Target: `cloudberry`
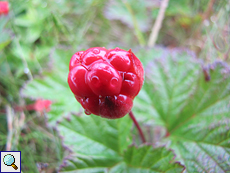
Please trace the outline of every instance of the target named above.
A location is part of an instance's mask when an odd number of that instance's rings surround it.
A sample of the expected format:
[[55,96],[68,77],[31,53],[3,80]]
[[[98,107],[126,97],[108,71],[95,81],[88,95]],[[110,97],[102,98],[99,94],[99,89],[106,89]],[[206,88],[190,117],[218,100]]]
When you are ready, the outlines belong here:
[[119,48],[111,49],[107,49],[99,47],[94,47],[84,51],[80,51],[74,54],[71,59],[69,65],[69,69],[68,82],[69,86],[75,97],[85,110],[85,113],[89,115],[92,113],[99,116],[106,118],[113,119],[120,118],[124,116],[131,111],[133,104],[133,100],[140,90],[143,84],[144,79],[143,75],[144,75],[143,67],[139,59],[133,54],[131,50],[127,51],[123,50]]

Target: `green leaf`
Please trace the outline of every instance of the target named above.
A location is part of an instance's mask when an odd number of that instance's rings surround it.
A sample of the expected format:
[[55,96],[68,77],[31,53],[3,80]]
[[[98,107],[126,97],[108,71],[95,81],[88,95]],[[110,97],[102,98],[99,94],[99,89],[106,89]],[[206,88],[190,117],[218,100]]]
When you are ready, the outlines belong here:
[[151,146],[145,146],[138,148],[138,149],[134,147],[129,148],[127,152],[125,154],[125,161],[127,165],[131,165],[132,170],[134,168],[140,169],[136,167],[138,167],[145,168],[143,169],[149,168],[151,171],[156,172],[180,172],[184,169],[183,168],[181,165],[177,164],[168,164],[173,160],[174,154],[170,151],[169,151],[162,147],[163,148],[159,148],[153,149],[153,147]]
[[221,173],[230,172],[229,166],[230,164],[230,129],[229,125],[230,121],[229,111],[230,87],[229,69],[220,63],[216,63],[214,68],[210,71],[210,75],[211,79],[210,82],[206,82],[201,78],[198,79],[197,84],[199,87],[194,92],[193,99],[188,100],[188,105],[195,105],[193,106],[186,106],[179,116],[186,115],[186,117],[182,118],[173,129],[171,138],[172,142],[171,147],[176,150],[180,157],[182,162],[186,165],[192,165],[187,167],[187,172],[209,172],[211,171]]
[[199,75],[200,68],[200,64],[196,60],[191,58],[186,52],[179,53],[175,51],[171,51],[164,50],[165,52],[159,59],[155,59],[153,63],[150,63],[150,67],[146,69],[146,73],[145,88],[148,93],[154,97],[151,97],[152,103],[156,109],[161,118],[164,122],[166,127],[170,130],[172,129],[175,123],[178,124],[178,115],[186,104],[188,98],[192,95],[193,91],[196,86],[196,81]]
[[151,146],[144,145],[138,148],[134,146],[130,147],[125,151],[124,156],[124,162],[118,165],[111,169],[110,173],[120,172],[135,173],[139,172],[146,173],[160,173],[158,172],[177,173],[182,172],[184,168],[178,163],[170,163],[173,159],[174,155],[171,151],[167,150],[163,147],[158,148],[154,148]]
[[140,172],[181,172],[184,168],[177,163],[170,163],[173,159],[174,155],[171,151],[167,151],[164,147],[155,149],[151,146],[144,145],[139,148],[133,146],[129,147],[127,146],[132,143],[130,131],[132,123],[128,116],[117,120],[109,120],[96,116],[84,116],[81,117],[73,116],[69,119],[64,119],[59,125],[60,134],[64,136],[64,143],[72,150],[72,154],[65,160],[61,168],[61,172],[106,172],[107,169],[110,172],[133,172],[131,173]]
[[30,43],[32,43],[36,41],[40,36],[43,29],[42,25],[40,23],[39,25],[35,25],[30,27],[27,31],[27,41]]
[[[6,46],[9,45],[9,43],[11,42],[11,39],[7,39],[5,36],[0,38],[0,51],[3,50]],[[5,38],[4,37],[5,37]]]
[[15,17],[15,21],[14,21],[17,26],[26,27],[32,27],[39,24],[43,24],[41,23],[45,21],[44,20],[48,15],[49,17],[49,11],[46,9],[40,7],[42,6],[38,6],[36,7],[31,4],[29,9],[27,9],[27,13],[20,15],[16,18]]
[[193,11],[192,7],[189,3],[189,0],[173,0],[169,1],[168,7],[166,11],[166,14],[169,15],[179,15],[177,14],[184,15],[191,15]]
[[71,171],[85,169],[87,168],[92,170],[88,172],[93,172],[97,168],[106,169],[104,168],[111,167],[118,163],[123,159],[121,155],[123,151],[131,142],[131,136],[130,131],[132,123],[128,116],[118,120],[112,120],[104,119],[100,117],[94,115],[88,116],[85,115],[81,117],[73,116],[72,115],[71,120],[64,119],[59,125],[60,134],[64,136],[64,143],[72,149],[73,153],[70,159],[65,162],[67,162],[65,166],[61,171]]
[[[142,122],[150,123],[156,125],[160,125],[164,126],[164,123],[160,117],[160,116],[155,107],[153,106],[151,98],[151,94],[149,94],[149,91],[147,87],[145,87],[146,85],[146,78],[143,87],[136,98],[134,100],[133,112],[134,112],[136,117]],[[161,48],[158,47],[154,49],[150,48],[133,49],[135,54],[140,60],[145,70],[150,61],[152,61],[157,58],[166,56],[165,55],[165,50],[164,50]]]
[[139,58],[145,68],[149,63],[150,61],[156,58],[164,56],[165,54],[164,50],[159,47],[155,46],[158,48],[146,48],[142,49],[144,48],[139,48],[133,49],[134,54]]
[[230,109],[229,105],[230,95],[230,71],[228,66],[222,62],[217,62],[206,67],[201,68],[201,63],[189,54],[184,51],[172,50],[165,50],[165,55],[159,59],[155,59],[149,66],[146,72],[145,90],[151,95],[152,95],[150,104],[155,108],[168,132],[169,138],[167,138],[169,144],[168,146],[176,152],[176,159],[186,166],[186,172],[225,172],[229,171],[230,159],[230,130],[229,126],[230,118],[229,113]]
[[53,68],[51,73],[47,73],[45,77],[43,78],[39,78],[35,79],[27,84],[22,91],[22,95],[26,97],[29,97],[35,99],[39,99],[39,98],[51,100],[53,101],[53,103],[51,107],[51,111],[48,113],[48,117],[51,123],[56,123],[56,121],[60,120],[63,115],[65,115],[70,112],[79,112],[80,106],[81,105],[77,102],[69,88],[67,81],[68,71],[68,63],[71,57],[72,56],[68,53],[62,50],[56,50],[52,55],[53,63],[52,61]]
[[4,17],[0,17],[0,34],[1,32],[0,39],[0,51],[6,47],[11,41],[10,34],[8,32],[4,31],[4,28],[8,20],[8,19]]
[[136,118],[138,118],[138,120],[142,122],[151,123],[155,125],[160,125],[164,126],[164,123],[160,117],[160,116],[157,111],[154,107],[151,102],[151,98],[148,94],[143,88],[138,95],[134,100],[134,102],[133,109],[132,109],[135,114]]

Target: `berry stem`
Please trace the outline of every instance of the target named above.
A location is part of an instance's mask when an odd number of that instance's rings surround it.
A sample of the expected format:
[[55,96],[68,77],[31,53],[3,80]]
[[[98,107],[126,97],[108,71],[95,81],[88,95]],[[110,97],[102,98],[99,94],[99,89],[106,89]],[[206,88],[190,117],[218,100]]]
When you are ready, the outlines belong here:
[[146,142],[142,129],[141,129],[139,124],[136,119],[132,111],[130,111],[129,114],[130,117],[133,121],[138,130],[138,131],[143,143],[145,143]]

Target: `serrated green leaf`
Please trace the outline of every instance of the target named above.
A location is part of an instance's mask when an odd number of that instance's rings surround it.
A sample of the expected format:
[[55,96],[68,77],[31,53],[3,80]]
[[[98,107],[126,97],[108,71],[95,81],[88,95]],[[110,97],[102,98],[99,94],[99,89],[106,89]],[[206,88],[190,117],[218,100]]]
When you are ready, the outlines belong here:
[[177,159],[183,164],[184,164],[186,168],[186,172],[190,173],[197,172],[209,172],[226,173],[230,172],[230,160],[229,162],[230,155],[230,151],[229,146],[222,146],[218,144],[216,145],[212,143],[210,143],[210,144],[205,141],[195,142],[197,141],[190,141],[187,139],[180,138],[179,141],[176,137],[172,137],[172,143],[170,147],[175,150],[175,151],[178,155]]
[[178,123],[178,115],[184,107],[186,105],[187,99],[191,96],[193,91],[196,86],[195,80],[197,80],[200,68],[200,64],[198,63],[184,52],[185,53],[179,53],[165,50],[165,54],[159,59],[157,59],[151,64],[151,68],[146,70],[146,83],[145,87],[149,94],[153,96],[152,99],[152,103],[156,109],[161,118],[165,123],[165,125],[169,130],[173,128],[174,123]]
[[216,172],[221,173],[230,172],[230,126],[229,128],[230,120],[229,110],[230,88],[230,78],[228,69],[221,64],[217,62],[215,69],[211,70],[210,73],[211,80],[207,82],[200,77],[198,81],[198,86],[194,92],[193,99],[189,100],[188,104],[193,106],[185,107],[179,116],[188,115],[186,120],[184,117],[173,130],[171,138],[172,142],[171,148],[177,150],[181,158],[182,163],[186,165],[192,165],[187,167],[187,172]]
[[139,148],[133,146],[129,147],[127,146],[132,143],[130,131],[132,123],[128,116],[117,120],[108,120],[93,115],[89,116],[84,116],[81,117],[73,116],[69,119],[63,120],[59,125],[59,131],[64,137],[64,142],[73,152],[64,162],[64,164],[61,169],[61,172],[109,172],[128,172],[132,173],[139,172],[153,172],[151,173],[160,172],[182,172],[183,166],[177,163],[171,163],[174,157],[174,154],[164,148],[157,148],[155,149],[151,146],[144,145]]
[[59,125],[59,129],[60,133],[64,136],[64,143],[72,149],[73,153],[70,159],[67,160],[65,166],[62,170],[63,172],[68,171],[81,170],[90,169],[89,173],[90,172],[95,172],[95,169],[101,168],[102,170],[108,167],[112,167],[114,165],[118,163],[122,160],[122,154],[124,149],[132,142],[131,139],[130,131],[132,123],[128,116],[118,120],[110,120],[95,116],[96,115],[86,116],[85,115],[81,117],[73,116],[72,115],[71,120],[64,119]]
[[160,116],[157,111],[152,105],[151,103],[151,99],[147,92],[143,89],[142,89],[138,95],[134,100],[133,111],[134,112],[136,117],[142,122],[146,122],[150,123],[150,122],[154,124],[155,125],[164,125],[164,123],[161,119]]
[[169,133],[169,147],[175,151],[177,160],[186,166],[186,172],[225,172],[229,171],[230,146],[230,129],[229,127],[230,117],[229,113],[230,109],[229,105],[230,95],[230,77],[229,68],[226,64],[219,62],[213,64],[206,68],[204,73],[201,67],[201,63],[185,52],[175,50],[167,51],[166,55],[160,59],[156,59],[153,63],[149,65],[149,70],[147,70],[146,74],[145,88],[152,97],[151,98],[152,104],[157,111],[161,120],[163,121]]
[[173,161],[174,155],[171,151],[167,150],[163,147],[159,148],[155,148],[155,149],[151,146],[149,146],[145,145],[138,148],[134,146],[128,148],[127,150],[124,154],[124,162],[118,165],[111,169],[111,173],[119,172],[124,173],[140,173],[138,172],[145,173],[158,173],[162,172],[169,173],[178,173],[182,172],[184,168],[178,163],[171,163],[172,159]]
[[[160,117],[159,113],[157,112],[156,107],[153,106],[151,97],[153,96],[150,93],[149,95],[149,91],[147,87],[145,87],[145,81],[143,87],[136,98],[134,100],[133,113],[134,111],[135,115],[140,121],[150,123],[156,125],[160,125],[164,126],[164,123]],[[164,57],[166,53],[165,50],[159,47],[156,48],[147,48],[143,49],[143,48],[138,50],[134,50],[135,54],[141,61],[145,69],[149,62],[160,57]]]

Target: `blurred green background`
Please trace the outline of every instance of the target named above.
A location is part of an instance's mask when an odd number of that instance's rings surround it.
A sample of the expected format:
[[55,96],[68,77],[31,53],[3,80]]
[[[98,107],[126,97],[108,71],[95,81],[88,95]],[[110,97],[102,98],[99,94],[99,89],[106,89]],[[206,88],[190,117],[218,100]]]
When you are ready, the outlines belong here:
[[[70,60],[72,54],[78,51],[87,49],[91,47],[101,47],[112,48],[119,47],[127,50],[131,48],[140,58],[145,66],[149,57],[144,56],[146,52],[153,50],[147,44],[161,5],[162,0],[49,0],[9,0],[10,10],[8,15],[0,16],[0,150],[5,150],[7,144],[10,145],[11,150],[21,150],[23,155],[28,158],[22,165],[24,172],[38,172],[43,170],[47,172],[56,172],[65,154],[65,149],[58,134],[54,128],[47,125],[46,116],[46,112],[40,112],[26,109],[26,105],[34,104],[33,96],[25,98],[22,96],[21,91],[27,82],[31,81],[37,77],[44,77],[52,73],[57,72],[62,73],[62,64],[56,65],[55,61],[62,63]],[[230,4],[228,0],[170,0],[164,18],[155,47],[172,48],[187,48],[193,51],[196,56],[206,63],[209,63],[219,59],[229,62],[230,46]],[[10,130],[7,123],[8,116],[14,117],[17,125]],[[54,55],[57,49],[62,56],[60,61]],[[18,110],[23,107],[23,111]],[[27,162],[31,164],[24,164]]]

